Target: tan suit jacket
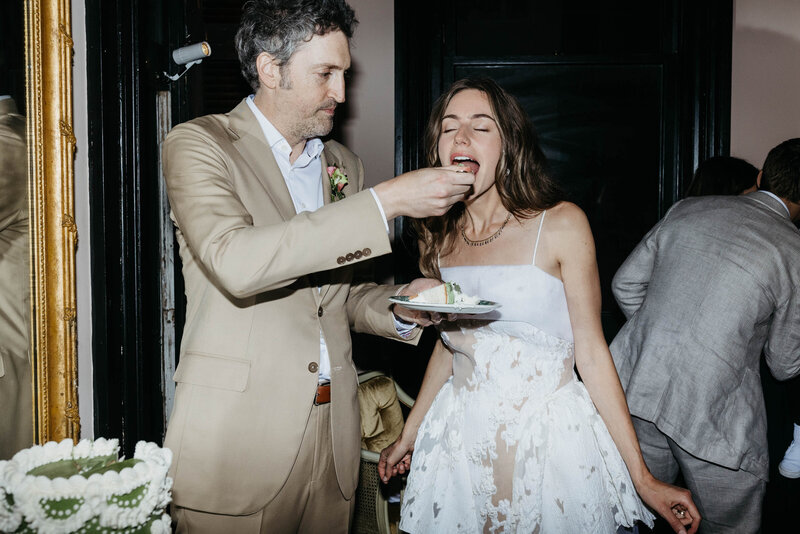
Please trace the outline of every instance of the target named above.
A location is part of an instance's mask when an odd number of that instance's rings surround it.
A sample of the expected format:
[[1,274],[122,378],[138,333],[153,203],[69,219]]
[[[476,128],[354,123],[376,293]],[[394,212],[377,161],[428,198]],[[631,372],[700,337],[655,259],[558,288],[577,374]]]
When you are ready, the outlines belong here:
[[[175,127],[165,141],[163,152],[164,172],[182,257],[187,299],[187,318],[176,375],[176,398],[164,445],[173,451],[174,502],[181,507],[230,515],[249,514],[261,509],[279,492],[294,463],[316,393],[321,329],[331,358],[331,424],[336,473],[343,496],[350,499],[357,483],[360,440],[356,372],[351,357],[350,329],[398,338],[387,299],[397,287],[354,282],[354,264],[391,251],[382,216],[369,190],[362,192],[363,168],[361,161],[342,145],[329,140],[322,157],[325,206],[315,212],[296,214],[286,185],[256,118],[244,101],[228,114],[206,116]],[[335,164],[349,176],[345,199],[331,203],[329,180],[325,168]]]
[[25,118],[17,113],[15,102],[11,99],[0,100],[0,459],[8,459],[18,450],[32,445],[33,437],[32,406],[32,386],[29,353],[30,308],[29,293],[30,274],[29,270],[28,213],[28,187]]

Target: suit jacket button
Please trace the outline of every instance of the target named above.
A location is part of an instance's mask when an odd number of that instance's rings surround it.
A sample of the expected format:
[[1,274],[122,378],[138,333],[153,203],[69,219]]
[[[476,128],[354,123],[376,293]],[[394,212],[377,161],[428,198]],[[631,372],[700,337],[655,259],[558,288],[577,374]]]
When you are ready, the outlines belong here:
[[321,305],[318,309],[318,317],[322,317],[324,312],[323,313],[323,308]]
[[346,262],[346,258],[343,256],[339,256],[337,259],[337,263],[340,265],[344,264]]
[[361,250],[357,250],[354,254],[355,259],[360,259],[363,257],[363,253]]
[[345,260],[349,262],[352,261],[354,258],[354,254],[352,253],[348,253],[345,258],[347,259]]
[[370,248],[364,248],[363,251],[363,255],[366,257],[370,256],[372,251],[371,250]]
[[308,368],[309,372],[313,373],[317,373],[319,369],[319,365],[315,362],[312,362],[308,364]]

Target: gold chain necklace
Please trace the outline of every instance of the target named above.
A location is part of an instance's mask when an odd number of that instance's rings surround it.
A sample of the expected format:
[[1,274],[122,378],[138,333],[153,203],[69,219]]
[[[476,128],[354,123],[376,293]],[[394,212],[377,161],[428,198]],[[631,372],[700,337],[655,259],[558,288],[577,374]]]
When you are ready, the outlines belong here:
[[505,220],[497,231],[490,236],[484,239],[475,241],[468,238],[463,227],[461,230],[461,234],[464,241],[468,246],[483,246],[493,241],[498,238],[509,221],[511,217],[511,213],[509,213]]

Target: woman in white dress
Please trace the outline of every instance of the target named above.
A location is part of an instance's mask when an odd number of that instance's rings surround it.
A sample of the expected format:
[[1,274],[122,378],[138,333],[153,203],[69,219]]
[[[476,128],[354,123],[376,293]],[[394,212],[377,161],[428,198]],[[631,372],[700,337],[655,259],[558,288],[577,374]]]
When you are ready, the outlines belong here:
[[487,315],[451,316],[440,325],[441,337],[429,362],[420,393],[398,440],[382,452],[378,468],[383,480],[410,471],[402,509],[401,529],[411,533],[504,532],[551,534],[599,532],[611,533],[640,521],[652,526],[652,516],[640,499],[665,518],[677,532],[696,532],[700,517],[688,491],[659,482],[649,472],[641,456],[622,389],[601,329],[599,284],[592,233],[583,211],[561,198],[557,188],[543,170],[544,159],[530,122],[517,101],[490,79],[469,79],[457,82],[436,103],[428,126],[426,145],[430,165],[462,164],[476,175],[473,193],[444,216],[414,221],[420,237],[421,269],[426,276],[458,283],[464,293],[500,303],[501,307]]

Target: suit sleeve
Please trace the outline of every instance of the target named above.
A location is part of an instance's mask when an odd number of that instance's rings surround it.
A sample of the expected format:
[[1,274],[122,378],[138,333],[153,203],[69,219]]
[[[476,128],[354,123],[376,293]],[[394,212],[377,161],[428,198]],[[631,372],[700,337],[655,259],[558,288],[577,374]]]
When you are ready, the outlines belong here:
[[27,191],[28,183],[26,157],[25,132],[25,123],[21,116],[8,114],[0,120],[0,230],[27,218]]
[[[189,247],[212,279],[234,297],[242,298],[289,285],[303,275],[341,267],[344,257],[358,250],[370,249],[369,257],[390,253],[390,245],[378,207],[369,191],[359,192],[343,200],[327,205],[312,213],[303,212],[287,220],[264,226],[256,226],[234,187],[234,173],[246,172],[236,165],[247,166],[245,162],[234,162],[206,127],[194,124],[184,124],[176,127],[165,140],[163,152],[164,172],[173,216]],[[367,259],[366,255],[358,259],[350,259],[349,264]]]
[[779,380],[789,379],[800,374],[800,296],[800,288],[793,287],[784,302],[775,309],[764,349],[766,361],[773,375]]
[[627,258],[616,273],[612,281],[612,292],[620,308],[628,320],[642,306],[647,290],[649,281],[652,276],[657,250],[656,236],[661,223],[653,227]]
[[347,313],[351,330],[361,333],[367,333],[414,344],[418,342],[423,328],[415,327],[407,337],[403,337],[398,334],[394,318],[388,298],[396,294],[401,285],[379,285],[373,282],[375,276],[372,268],[374,264],[370,263],[362,263],[355,267],[354,280],[350,287],[347,304]]

